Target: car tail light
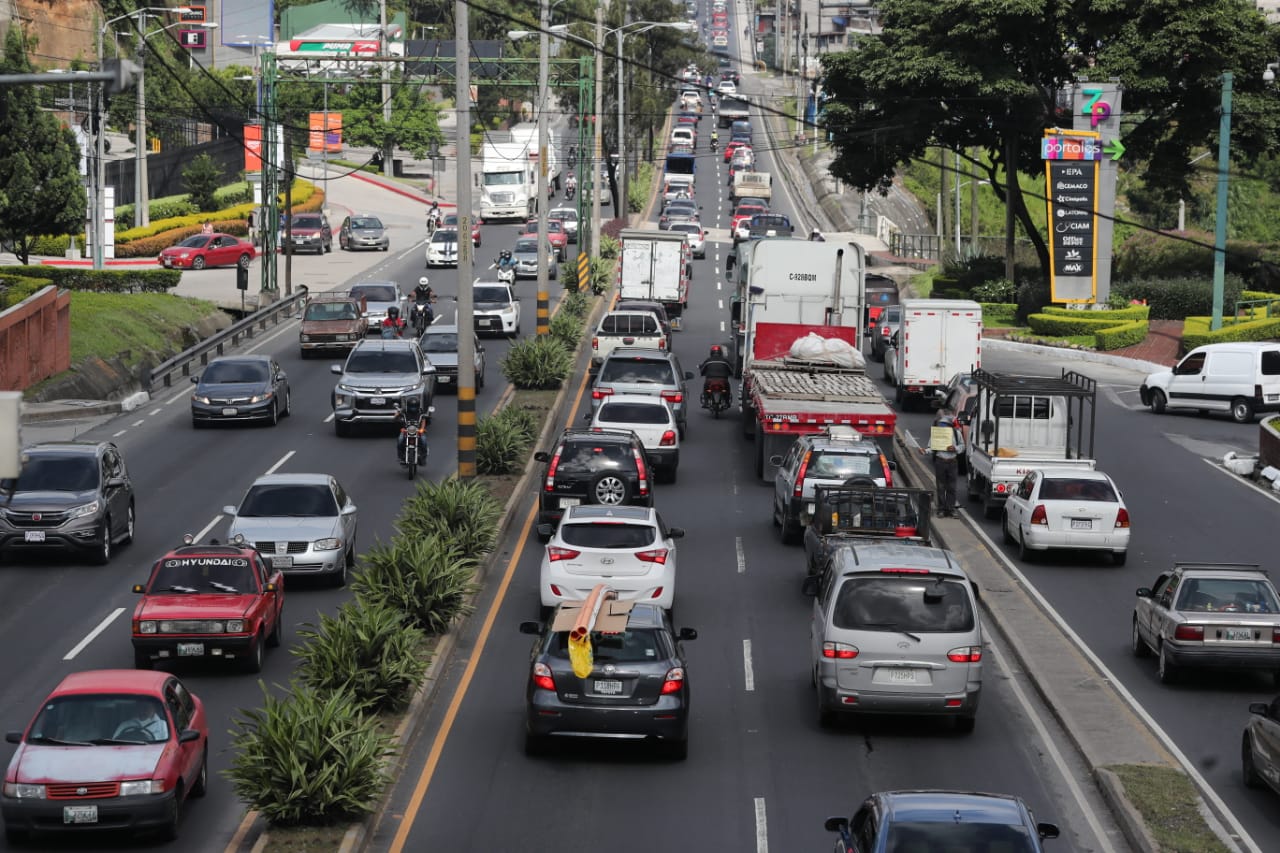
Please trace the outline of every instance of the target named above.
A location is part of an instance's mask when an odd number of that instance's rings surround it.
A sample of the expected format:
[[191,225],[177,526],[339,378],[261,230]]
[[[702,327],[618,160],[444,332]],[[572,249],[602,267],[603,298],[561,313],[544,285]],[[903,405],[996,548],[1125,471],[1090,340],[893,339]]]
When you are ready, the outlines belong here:
[[665,565],[668,554],[668,549],[661,548],[638,552],[634,555],[640,560],[644,562],[660,564]]
[[803,458],[797,473],[793,493],[794,497],[799,498],[803,496],[803,483],[811,457],[813,451],[807,451]]
[[891,468],[884,454],[880,454],[880,462],[884,477],[886,488],[891,488],[893,485]]
[[658,349],[665,352],[666,348],[667,340],[665,336],[660,336],[658,343]]
[[1047,514],[1044,505],[1037,505],[1033,511],[1029,523],[1047,526]]
[[1280,643],[1280,628],[1273,628],[1272,637],[1272,643]]
[[606,397],[613,395],[614,391],[612,388],[606,387],[597,387],[592,389],[592,398],[596,400],[600,400]]
[[593,336],[591,345],[593,350],[599,350],[599,344],[598,337]]
[[975,663],[980,662],[982,655],[982,650],[981,646],[968,646],[966,647],[960,647],[950,650],[947,655],[949,661],[957,663]]
[[554,481],[557,468],[561,457],[562,447],[557,449],[548,466],[545,484],[545,491],[550,492],[554,490]]
[[834,642],[824,642],[822,646],[822,657],[830,659],[853,659],[858,656],[859,650],[854,646],[842,643]]
[[550,562],[557,562],[562,560],[573,559],[579,556],[581,552],[577,550],[555,546],[549,546],[547,549],[547,555]]
[[660,586],[655,589],[651,595],[651,599],[655,600],[661,598],[664,588]]
[[1010,488],[1004,483],[1000,483],[996,485],[995,490],[997,493],[1002,494],[1006,493]]
[[641,496],[647,496],[649,492],[647,469],[643,456],[637,449],[633,448],[633,456],[636,462],[637,467],[639,492]]
[[532,677],[535,687],[546,690],[555,691],[555,683],[550,669],[546,664],[539,662],[534,665]]
[[886,338],[890,337],[890,329],[886,326],[881,328],[881,336]]
[[662,391],[660,394],[661,398],[666,401],[674,404],[683,402],[683,393],[679,391]]
[[1180,625],[1176,627],[1174,634],[1174,639],[1180,640],[1199,641],[1203,641],[1204,637],[1204,627],[1197,625]]
[[668,430],[663,433],[660,441],[659,446],[664,447],[675,446],[676,442],[676,432],[673,430]]
[[666,674],[661,690],[661,695],[666,695],[679,692],[683,685],[685,676],[684,671],[682,667],[672,667]]
[[1129,528],[1130,524],[1129,514],[1128,514],[1127,509],[1122,507],[1118,510],[1115,523],[1115,528]]

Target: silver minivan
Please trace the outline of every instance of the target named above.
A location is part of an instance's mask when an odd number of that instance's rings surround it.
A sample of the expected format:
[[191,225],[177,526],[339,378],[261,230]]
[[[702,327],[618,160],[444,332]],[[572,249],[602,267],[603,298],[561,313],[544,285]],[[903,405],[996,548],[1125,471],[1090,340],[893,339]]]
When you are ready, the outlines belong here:
[[974,586],[950,551],[907,543],[850,544],[833,553],[822,574],[805,579],[804,591],[814,596],[811,627],[812,679],[817,689],[819,724],[827,726],[841,714],[911,714],[952,717],[958,732],[969,733],[974,727],[982,683],[983,632]]
[[1280,342],[1234,342],[1206,345],[1193,349],[1172,368],[1149,375],[1139,389],[1141,401],[1158,414],[1170,409],[1194,410],[1200,413],[1219,412],[1229,413],[1235,422],[1250,423],[1256,414],[1265,411],[1280,411]]

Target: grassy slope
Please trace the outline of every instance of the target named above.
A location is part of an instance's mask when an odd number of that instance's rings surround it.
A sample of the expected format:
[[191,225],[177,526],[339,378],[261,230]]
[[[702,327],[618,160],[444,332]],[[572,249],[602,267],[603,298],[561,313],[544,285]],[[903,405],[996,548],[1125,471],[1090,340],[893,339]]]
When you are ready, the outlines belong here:
[[130,352],[127,364],[136,365],[145,353],[170,350],[182,340],[181,331],[202,319],[218,313],[219,309],[211,302],[158,293],[123,294],[83,292],[73,292],[71,296],[70,325],[71,357],[73,365],[92,357],[110,358],[126,350]]

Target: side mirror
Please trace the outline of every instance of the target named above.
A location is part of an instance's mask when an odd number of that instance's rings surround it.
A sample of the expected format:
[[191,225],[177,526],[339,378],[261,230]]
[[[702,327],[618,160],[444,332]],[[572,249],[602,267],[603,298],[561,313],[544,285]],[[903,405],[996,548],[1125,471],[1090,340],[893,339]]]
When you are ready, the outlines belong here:
[[192,384],[199,384],[200,374],[196,374],[198,375],[192,376],[190,380]]
[[1059,837],[1060,832],[1058,826],[1051,823],[1043,822],[1037,824],[1037,832],[1041,839],[1054,839]]
[[118,477],[112,477],[107,480],[105,485],[109,488],[117,488],[122,487],[126,484],[124,478]]
[[1250,714],[1265,716],[1267,716],[1269,711],[1269,707],[1267,703],[1256,702],[1249,704],[1248,709]]
[[807,596],[816,596],[819,588],[819,578],[815,575],[811,575],[806,577],[802,583],[802,593]]
[[545,539],[550,539],[554,533],[554,527],[550,524],[545,523],[537,525],[536,530],[537,534]]
[[686,535],[686,531],[682,528],[678,527],[673,527],[668,529],[668,538],[675,539],[682,538]]
[[353,502],[349,502],[342,508],[341,513],[344,515],[349,515],[357,513],[357,506]]
[[534,453],[533,457],[535,461],[543,462],[544,463],[549,462],[550,458],[549,454],[544,451],[539,451]]
[[694,375],[692,371],[685,370],[684,375],[684,379],[689,380],[693,379]]
[[436,368],[432,365],[428,364],[423,367],[422,371],[422,375],[434,375],[436,372]]
[[223,507],[222,509],[222,513],[233,516],[236,515],[236,507],[228,505]]
[[1143,587],[1137,589],[1136,592],[1137,597],[1142,598],[1152,598],[1152,590],[1149,588]]
[[698,632],[692,628],[685,627],[678,630],[678,639],[681,641],[687,641],[696,640],[698,637]]
[[330,368],[330,373],[337,375],[342,375],[343,371],[342,365],[334,364]]
[[782,465],[783,459],[782,455],[774,455],[769,457],[769,461],[770,465],[777,467]]
[[145,587],[141,584],[134,584],[132,587],[132,592],[136,594],[141,594],[145,592]]
[[888,467],[890,471],[896,471],[898,467],[895,459],[888,462]]
[[181,732],[178,739],[180,743],[186,743],[197,742],[200,738],[200,734],[198,731],[191,729],[186,729]]
[[593,412],[589,411],[584,413],[583,418],[584,421],[591,421],[593,416]]
[[843,832],[847,830],[849,826],[849,819],[842,817],[829,817],[824,823],[824,827],[827,831],[834,832]]
[[8,731],[5,735],[6,742],[16,744],[20,744],[22,740],[23,731]]
[[520,623],[519,627],[519,631],[524,634],[539,635],[543,632],[543,627],[542,623],[535,621],[525,621]]
[[979,587],[975,580],[970,582],[972,592],[975,600],[980,600],[981,595]]

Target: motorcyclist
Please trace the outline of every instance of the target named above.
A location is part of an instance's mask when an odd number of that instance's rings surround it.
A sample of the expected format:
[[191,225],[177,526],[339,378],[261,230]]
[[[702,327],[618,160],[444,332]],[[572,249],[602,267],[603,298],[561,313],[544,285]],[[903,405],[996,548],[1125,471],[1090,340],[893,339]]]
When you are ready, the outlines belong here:
[[418,464],[424,464],[428,451],[426,434],[427,420],[426,413],[422,411],[422,403],[419,397],[414,396],[406,399],[403,406],[396,409],[397,415],[396,423],[399,428],[397,443],[397,457],[399,464],[403,467],[407,466],[405,459],[405,449],[407,442],[406,427],[411,423],[417,423],[418,457]]
[[820,229],[815,227],[812,230],[809,237],[809,241],[820,242],[825,242],[825,238]]
[[718,130],[713,129],[711,133],[710,140],[710,149],[713,153],[718,149]]
[[571,173],[567,175],[565,182],[566,197],[572,199],[576,192],[577,184],[577,180],[574,174]]
[[439,226],[442,220],[438,201],[433,201],[431,207],[427,214],[428,231],[434,232]]
[[433,323],[434,317],[434,311],[433,304],[437,300],[433,290],[429,284],[429,278],[426,276],[422,276],[419,281],[413,292],[415,305],[425,305],[426,321],[426,325],[429,326]]
[[573,169],[576,165],[577,159],[577,150],[576,146],[570,145],[567,154],[567,161],[569,168]]
[[731,403],[732,397],[729,380],[732,375],[732,367],[720,345],[712,345],[708,357],[699,365],[699,372],[704,378],[704,382],[701,397],[701,406],[706,409],[709,405],[711,387],[721,383],[725,389],[726,401]]
[[393,306],[387,309],[387,314],[381,325],[381,337],[385,339],[396,338],[402,338],[406,325],[407,325],[404,319],[400,317],[400,311],[398,307]]
[[493,266],[500,272],[504,272],[508,270],[514,271],[516,266],[516,262],[510,250],[503,250],[495,261]]

